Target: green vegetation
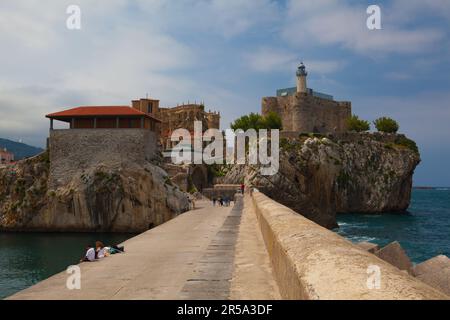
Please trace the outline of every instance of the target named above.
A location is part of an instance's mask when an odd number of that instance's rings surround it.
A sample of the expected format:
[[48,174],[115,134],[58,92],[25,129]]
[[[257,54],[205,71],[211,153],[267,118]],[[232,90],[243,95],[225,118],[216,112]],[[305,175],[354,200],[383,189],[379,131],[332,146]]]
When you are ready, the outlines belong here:
[[373,122],[376,128],[379,132],[392,133],[397,133],[399,129],[399,125],[396,121],[391,118],[386,117],[382,117],[377,119]]
[[359,117],[355,115],[351,115],[353,116],[348,119],[347,120],[347,129],[350,131],[358,132],[362,132],[369,131],[370,129],[370,124],[368,121],[359,119]]
[[281,138],[280,141],[280,149],[289,153],[299,152],[303,144],[306,139],[300,139],[298,140],[285,138]]
[[208,176],[215,177],[224,177],[230,169],[231,167],[231,165],[225,164],[213,164],[208,166]]
[[194,186],[196,185],[192,185],[188,192],[191,194],[197,193],[198,191],[196,187]]
[[409,139],[404,136],[401,135],[397,138],[396,143],[398,145],[404,147],[416,153],[417,154],[419,154],[419,149],[417,145],[414,141]]
[[262,129],[277,129],[281,130],[282,128],[282,121],[278,114],[274,112],[269,112],[262,120]]
[[274,112],[269,112],[266,116],[262,116],[256,113],[250,113],[249,115],[245,115],[235,120],[230,126],[234,130],[241,129],[245,131],[249,129],[253,129],[257,130],[262,129],[282,129],[282,122],[280,117]]
[[99,193],[110,193],[116,191],[123,192],[120,175],[114,172],[110,173],[99,170],[94,173],[94,177],[93,186],[95,186],[96,192]]

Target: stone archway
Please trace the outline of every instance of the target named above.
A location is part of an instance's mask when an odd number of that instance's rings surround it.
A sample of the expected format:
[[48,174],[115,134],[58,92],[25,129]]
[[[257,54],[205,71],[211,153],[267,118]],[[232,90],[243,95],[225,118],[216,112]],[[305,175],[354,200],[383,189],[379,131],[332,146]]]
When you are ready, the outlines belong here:
[[200,192],[205,188],[208,186],[208,178],[207,169],[205,165],[195,165],[190,168],[190,179],[193,186]]

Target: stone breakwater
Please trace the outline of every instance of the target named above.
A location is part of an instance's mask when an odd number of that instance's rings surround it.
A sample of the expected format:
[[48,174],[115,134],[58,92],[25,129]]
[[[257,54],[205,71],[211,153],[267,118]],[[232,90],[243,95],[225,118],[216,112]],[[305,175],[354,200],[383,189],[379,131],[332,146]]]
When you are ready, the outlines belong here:
[[[336,234],[299,215],[290,209],[276,202],[259,192],[253,192],[251,202],[245,203],[254,207],[281,295],[283,299],[302,299],[311,300],[326,299],[389,300],[449,299],[450,297],[420,281],[367,251]],[[379,269],[379,288],[371,286],[368,271],[375,267]]]
[[280,142],[280,168],[278,173],[272,176],[261,176],[257,166],[245,165],[234,165],[224,178],[223,183],[244,183],[248,186],[254,186],[271,198],[285,205],[315,222],[330,229],[337,227],[336,213],[355,213],[378,214],[386,212],[404,212],[409,207],[411,195],[413,173],[420,160],[418,149],[414,142],[402,135],[371,133],[347,133],[338,135],[319,135],[305,134],[282,138]]

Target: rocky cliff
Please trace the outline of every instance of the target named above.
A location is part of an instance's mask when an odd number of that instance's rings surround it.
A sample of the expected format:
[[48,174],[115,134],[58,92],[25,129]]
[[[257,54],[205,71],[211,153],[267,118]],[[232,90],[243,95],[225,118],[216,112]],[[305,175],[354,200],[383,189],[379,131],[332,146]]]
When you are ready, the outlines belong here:
[[10,231],[96,231],[119,232],[140,232],[162,223],[187,210],[188,202],[186,195],[170,182],[165,172],[160,168],[150,163],[143,165],[133,165],[113,169],[100,165],[92,167],[87,170],[77,172],[70,177],[70,182],[54,189],[48,188],[49,174],[49,160],[48,153],[44,153],[36,157],[19,162],[15,165],[0,169],[0,229]]
[[246,185],[256,187],[273,199],[289,207],[323,226],[330,228],[336,227],[336,213],[357,213],[376,214],[388,212],[403,212],[409,207],[411,192],[413,171],[420,161],[420,156],[416,144],[402,135],[397,135],[374,133],[347,133],[339,135],[303,135],[293,138],[285,138],[280,140],[280,168],[278,174],[271,176],[260,176],[257,166],[235,165],[227,174],[223,183],[240,183],[244,181]]

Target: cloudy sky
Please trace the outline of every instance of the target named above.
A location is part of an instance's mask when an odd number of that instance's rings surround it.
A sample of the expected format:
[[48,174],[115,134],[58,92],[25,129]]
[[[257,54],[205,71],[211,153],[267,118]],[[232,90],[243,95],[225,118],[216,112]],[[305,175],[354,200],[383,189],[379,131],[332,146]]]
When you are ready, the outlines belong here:
[[[417,141],[421,150],[423,160],[415,175],[415,183],[419,185],[450,185],[450,172],[448,164],[450,157],[450,4],[448,0],[393,0],[387,1],[335,0],[178,0],[1,0],[0,6],[0,137],[23,141],[36,146],[44,146],[49,122],[43,117],[47,113],[78,105],[129,104],[131,99],[149,95],[160,99],[163,106],[171,106],[184,101],[205,100],[206,106],[222,112],[222,128],[226,128],[233,119],[245,113],[260,111],[260,97],[274,95],[277,88],[295,85],[295,66],[301,58],[310,70],[309,87],[332,94],[339,100],[352,100],[354,113],[370,121],[385,114],[400,121],[401,131]],[[366,26],[368,4],[379,4],[382,10],[382,30],[369,31]],[[66,8],[71,4],[79,5],[82,15],[82,30],[68,30]]]

